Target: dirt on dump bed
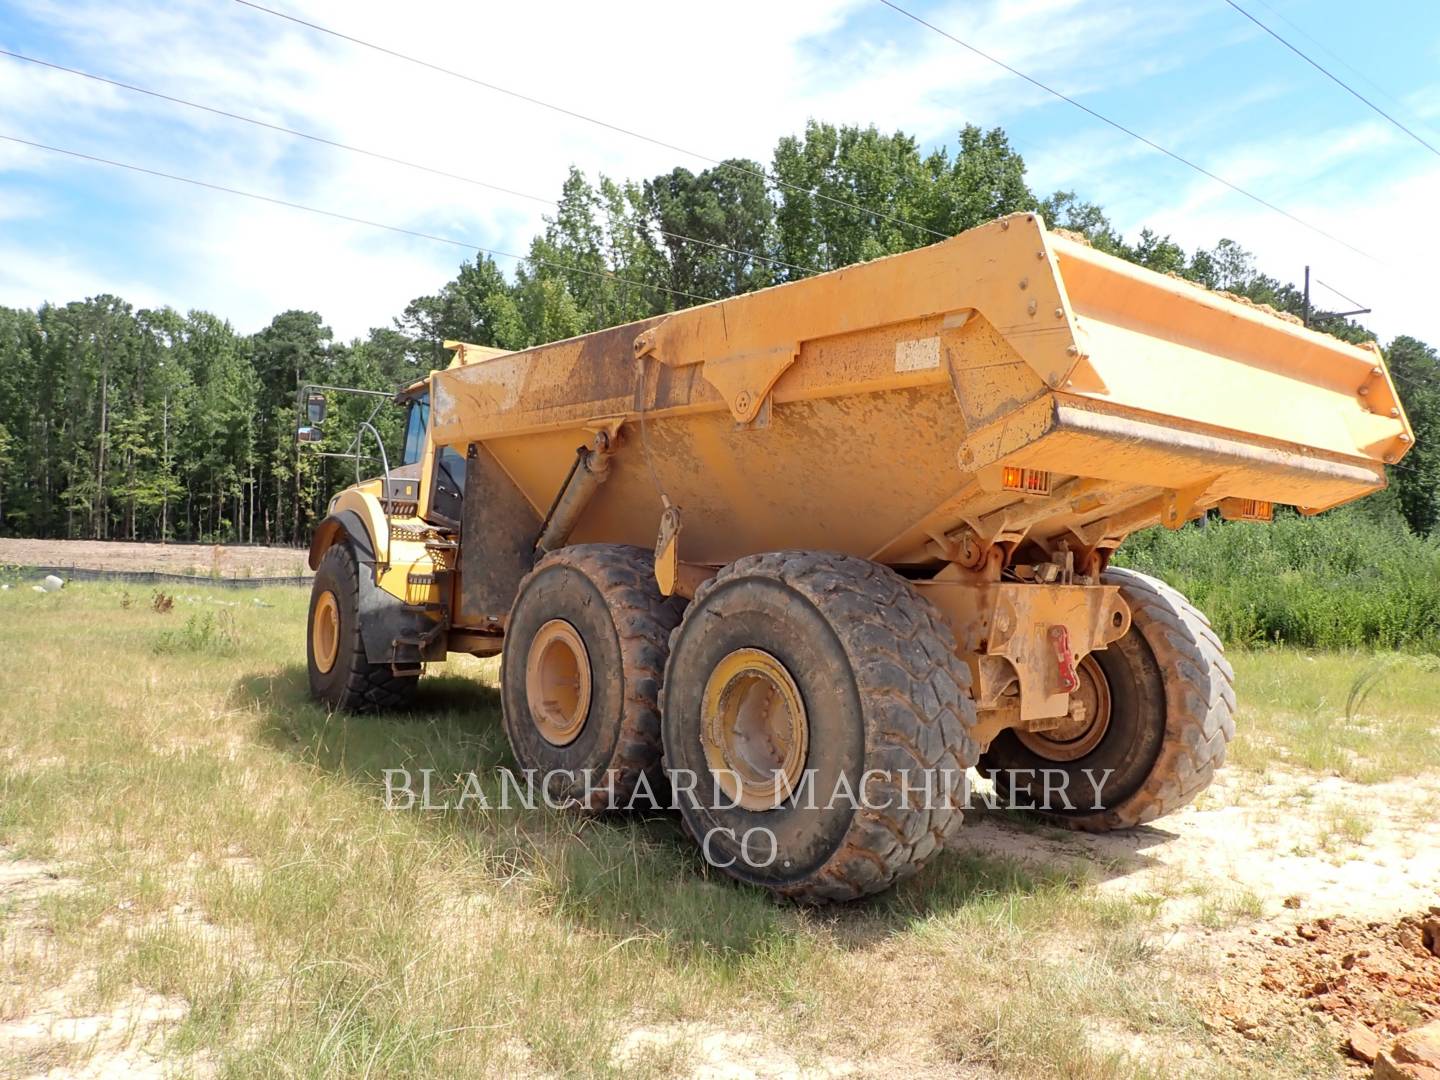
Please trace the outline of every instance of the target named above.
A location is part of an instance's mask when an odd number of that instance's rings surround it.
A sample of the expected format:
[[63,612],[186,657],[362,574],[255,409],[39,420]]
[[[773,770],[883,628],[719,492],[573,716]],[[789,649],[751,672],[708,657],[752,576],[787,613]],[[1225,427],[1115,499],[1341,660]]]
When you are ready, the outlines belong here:
[[210,578],[255,578],[304,576],[309,574],[306,551],[300,548],[251,545],[213,545],[108,541],[15,539],[0,538],[0,565],[37,566],[137,573],[156,572]]

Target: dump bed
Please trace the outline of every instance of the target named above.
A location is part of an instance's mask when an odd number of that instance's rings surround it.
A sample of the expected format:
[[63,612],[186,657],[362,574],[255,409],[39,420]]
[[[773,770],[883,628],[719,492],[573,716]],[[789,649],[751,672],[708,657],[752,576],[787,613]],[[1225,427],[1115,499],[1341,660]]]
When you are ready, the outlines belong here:
[[1320,511],[1384,487],[1384,464],[1403,457],[1413,436],[1379,352],[1349,345],[1238,301],[1124,262],[1046,230],[1038,216],[1021,214],[986,225],[930,247],[575,339],[457,365],[432,380],[433,439],[462,451],[476,443],[542,519],[569,475],[577,448],[603,429],[619,441],[608,478],[586,506],[569,540],[654,545],[664,495],[684,511],[684,560],[719,565],[748,553],[791,548],[839,550],[897,565],[935,564],[962,529],[989,539],[1065,539],[1092,549],[1114,546],[1130,532],[1159,523],[1176,525],[1215,505],[1240,513],[1277,502]]

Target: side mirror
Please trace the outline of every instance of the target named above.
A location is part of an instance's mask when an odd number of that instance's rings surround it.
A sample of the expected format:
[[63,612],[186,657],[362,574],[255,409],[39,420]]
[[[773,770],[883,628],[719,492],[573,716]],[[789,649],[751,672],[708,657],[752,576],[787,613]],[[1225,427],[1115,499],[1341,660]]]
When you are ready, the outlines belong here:
[[308,443],[318,443],[322,441],[324,437],[323,432],[319,426],[308,426],[302,425],[297,428],[296,437],[297,443],[305,444]]
[[326,417],[327,407],[327,399],[323,393],[311,392],[308,396],[306,406],[308,420],[311,427],[318,427],[323,424]]

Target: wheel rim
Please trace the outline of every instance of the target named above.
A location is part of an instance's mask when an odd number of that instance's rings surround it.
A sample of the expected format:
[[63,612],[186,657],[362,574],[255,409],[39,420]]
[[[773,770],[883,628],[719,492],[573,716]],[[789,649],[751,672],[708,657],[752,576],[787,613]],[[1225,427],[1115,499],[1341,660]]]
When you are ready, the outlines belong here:
[[338,601],[333,591],[324,590],[317,601],[311,625],[312,651],[317,669],[323,674],[331,671],[338,656],[340,636],[340,619]]
[[721,789],[733,801],[748,811],[776,809],[795,789],[808,752],[808,723],[801,695],[791,675],[777,658],[759,649],[743,648],[726,655],[713,669],[707,681],[702,700],[701,742],[707,764]]
[[531,642],[526,663],[526,692],[530,715],[541,736],[552,745],[564,746],[576,741],[585,724],[591,699],[592,678],[588,652],[579,634],[571,624],[561,619],[554,619],[542,625]]
[[1107,679],[1094,655],[1090,654],[1083,659],[1077,669],[1080,686],[1070,697],[1072,714],[1059,726],[1043,731],[1015,731],[1019,741],[1030,750],[1048,760],[1059,762],[1073,762],[1092,752],[1103,739],[1110,725],[1112,710],[1111,692]]

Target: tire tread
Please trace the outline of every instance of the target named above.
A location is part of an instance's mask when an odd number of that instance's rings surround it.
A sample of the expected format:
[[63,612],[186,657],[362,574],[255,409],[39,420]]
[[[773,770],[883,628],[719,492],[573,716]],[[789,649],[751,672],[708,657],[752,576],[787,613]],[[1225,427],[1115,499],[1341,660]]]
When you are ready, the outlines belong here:
[[[856,684],[865,724],[865,769],[883,770],[883,776],[871,775],[868,798],[883,808],[859,807],[835,853],[807,877],[776,888],[779,893],[804,902],[846,901],[884,890],[914,873],[953,838],[961,825],[965,770],[977,761],[980,748],[971,733],[976,722],[968,666],[959,658],[951,629],[939,610],[894,571],[868,560],[830,552],[784,551],[741,557],[699,588],[686,617],[703,610],[705,598],[713,591],[743,578],[769,578],[802,595],[820,612],[840,640]],[[900,770],[944,775],[949,800],[929,808],[896,805],[903,781]],[[671,635],[671,657],[687,624],[683,621]]]

